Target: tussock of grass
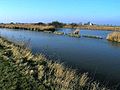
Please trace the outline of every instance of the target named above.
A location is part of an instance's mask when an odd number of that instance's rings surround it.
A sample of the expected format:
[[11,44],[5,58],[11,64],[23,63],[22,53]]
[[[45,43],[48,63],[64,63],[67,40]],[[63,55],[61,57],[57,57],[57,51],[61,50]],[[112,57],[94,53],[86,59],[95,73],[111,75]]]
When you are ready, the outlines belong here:
[[65,34],[68,35],[69,37],[73,37],[80,38],[80,34],[68,33],[69,34]]
[[108,35],[106,39],[110,41],[116,42],[120,42],[120,32],[113,32],[109,34]]
[[[12,64],[10,67],[15,66],[15,70],[14,68],[11,73],[8,68],[8,71],[4,71],[4,73],[5,73],[9,72],[8,74],[15,73],[15,75],[17,75],[15,79],[19,81],[14,82],[16,83],[14,84],[12,84],[8,87],[18,89],[17,87],[22,90],[60,90],[109,90],[106,88],[100,86],[99,83],[93,82],[91,82],[90,78],[89,78],[87,73],[81,74],[76,74],[76,71],[69,68],[64,67],[62,64],[48,60],[42,55],[33,55],[31,51],[30,50],[25,48],[18,45],[16,45],[6,40],[7,39],[0,38],[0,47],[2,48],[0,52],[2,59],[0,59],[2,62],[6,62]],[[5,87],[5,89],[9,89],[5,86],[3,84],[2,87],[1,86],[2,83],[0,83],[0,88]],[[12,75],[11,74],[10,79],[14,80],[14,74],[12,79]],[[5,79],[9,79],[9,75],[7,78]],[[2,67],[5,65],[7,66],[5,63]],[[2,78],[6,78],[4,77],[4,76]],[[9,81],[8,81],[9,83],[11,82]],[[1,66],[1,62],[0,64]],[[0,69],[0,71],[2,73],[1,71]],[[14,86],[16,87],[13,87]]]

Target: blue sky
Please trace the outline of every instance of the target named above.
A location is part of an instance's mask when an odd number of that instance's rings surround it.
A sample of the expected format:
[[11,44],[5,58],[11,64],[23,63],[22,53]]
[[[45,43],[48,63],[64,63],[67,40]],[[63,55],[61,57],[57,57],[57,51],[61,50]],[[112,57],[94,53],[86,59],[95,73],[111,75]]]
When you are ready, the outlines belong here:
[[12,22],[10,21],[17,22],[45,22],[58,21],[70,23],[73,22],[78,22],[76,23],[82,22],[86,22],[90,21],[94,23],[101,24],[107,24],[120,25],[120,0],[0,0],[0,22]]

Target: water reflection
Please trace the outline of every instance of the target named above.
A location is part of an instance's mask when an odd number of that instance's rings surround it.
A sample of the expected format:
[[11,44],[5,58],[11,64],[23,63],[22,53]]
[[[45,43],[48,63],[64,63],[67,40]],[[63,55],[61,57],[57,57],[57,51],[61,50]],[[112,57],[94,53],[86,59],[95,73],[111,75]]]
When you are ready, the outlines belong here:
[[116,42],[108,41],[109,44],[114,47],[119,48],[120,47],[120,43]]

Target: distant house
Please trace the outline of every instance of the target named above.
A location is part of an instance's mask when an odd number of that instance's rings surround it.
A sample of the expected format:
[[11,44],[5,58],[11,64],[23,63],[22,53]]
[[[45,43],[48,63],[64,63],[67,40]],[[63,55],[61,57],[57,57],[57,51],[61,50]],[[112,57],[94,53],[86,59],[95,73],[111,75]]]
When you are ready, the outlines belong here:
[[88,22],[88,25],[94,25],[90,22]]
[[90,26],[94,24],[90,22],[83,24],[86,25],[90,25]]

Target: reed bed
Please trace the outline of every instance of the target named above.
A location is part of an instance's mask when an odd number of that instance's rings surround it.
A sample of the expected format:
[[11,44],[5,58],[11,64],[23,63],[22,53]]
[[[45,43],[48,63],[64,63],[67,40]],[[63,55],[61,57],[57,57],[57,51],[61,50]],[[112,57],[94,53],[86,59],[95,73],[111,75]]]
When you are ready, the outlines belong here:
[[35,31],[55,31],[55,27],[51,25],[41,25],[27,24],[0,24],[0,28],[4,28],[15,29],[21,29]]
[[[3,65],[9,65],[7,66],[11,67],[15,66],[12,72],[15,72],[15,75],[17,74],[16,76],[12,78],[12,82],[14,80],[19,80],[14,83],[10,84],[9,90],[14,90],[18,89],[23,90],[111,90],[106,88],[105,87],[105,86],[98,83],[94,81],[93,82],[89,76],[88,78],[88,73],[81,73],[77,74],[75,70],[65,67],[64,65],[54,61],[46,59],[44,55],[38,54],[40,55],[33,55],[31,51],[27,48],[24,47],[24,45],[22,46],[17,45],[13,43],[12,43],[5,39],[0,37],[0,58],[2,57],[1,61],[2,60],[4,63],[5,61],[8,63]],[[9,78],[11,79],[12,76],[10,77],[8,77],[7,76],[5,80],[9,80]],[[20,77],[25,77],[21,79],[16,79]],[[7,72],[11,73],[8,68],[8,70]],[[1,82],[0,84],[0,88],[2,88],[1,86]],[[8,89],[8,87],[5,87],[5,89]],[[15,76],[13,74],[9,74],[11,75]],[[20,74],[19,76],[18,74],[21,73]],[[4,86],[3,83],[2,85]],[[19,81],[20,80],[22,81]],[[4,84],[4,81],[3,82]],[[14,89],[11,89],[12,88]]]
[[118,30],[119,32],[120,28],[119,26],[103,26],[91,25],[93,26],[87,25],[79,25],[75,26],[69,25],[65,25],[64,28],[78,28],[82,29],[95,30]]
[[113,32],[109,34],[108,35],[106,39],[110,41],[117,42],[119,42],[120,44],[120,32]]

